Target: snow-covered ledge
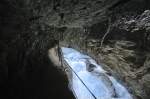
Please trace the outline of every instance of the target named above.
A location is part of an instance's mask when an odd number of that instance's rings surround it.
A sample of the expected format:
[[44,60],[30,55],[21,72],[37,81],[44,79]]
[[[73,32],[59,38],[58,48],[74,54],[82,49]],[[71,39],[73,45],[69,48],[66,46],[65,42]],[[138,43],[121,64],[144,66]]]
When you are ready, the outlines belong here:
[[[63,56],[66,62],[67,62],[71,69],[70,70],[72,73],[72,77],[70,81],[70,87],[77,99],[133,99],[132,96],[125,87],[121,84],[113,77],[99,65],[97,64],[95,60],[94,60],[90,57],[79,52],[71,48],[67,48],[63,47],[61,48],[62,50]],[[95,98],[93,96],[94,94]],[[88,90],[87,88],[88,86]]]

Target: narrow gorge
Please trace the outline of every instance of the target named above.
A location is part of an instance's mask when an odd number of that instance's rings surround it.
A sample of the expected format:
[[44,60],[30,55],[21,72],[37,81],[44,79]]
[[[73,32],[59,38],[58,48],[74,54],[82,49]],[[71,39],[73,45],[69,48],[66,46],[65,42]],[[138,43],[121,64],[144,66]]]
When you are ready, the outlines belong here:
[[150,0],[0,0],[0,68],[0,85],[1,93],[0,98],[3,99],[75,99],[149,99],[150,89],[150,5]]

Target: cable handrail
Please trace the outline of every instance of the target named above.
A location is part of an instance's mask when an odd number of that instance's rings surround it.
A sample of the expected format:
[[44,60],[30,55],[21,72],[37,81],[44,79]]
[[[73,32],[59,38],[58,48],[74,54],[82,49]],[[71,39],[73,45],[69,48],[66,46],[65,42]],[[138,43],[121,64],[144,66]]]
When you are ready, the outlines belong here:
[[94,98],[94,99],[98,99],[96,97],[92,92],[83,81],[79,76],[73,69],[66,61],[63,56],[63,54],[61,48],[59,49],[61,50],[59,50],[61,54],[62,57],[61,58],[62,65],[64,62],[65,66],[66,64],[70,69],[77,77],[86,88]]
[[83,81],[73,69],[72,67],[68,65],[68,63],[64,60],[66,63],[66,64],[71,70],[78,78],[81,82],[87,89],[94,98],[94,99],[98,99],[96,97],[92,92]]

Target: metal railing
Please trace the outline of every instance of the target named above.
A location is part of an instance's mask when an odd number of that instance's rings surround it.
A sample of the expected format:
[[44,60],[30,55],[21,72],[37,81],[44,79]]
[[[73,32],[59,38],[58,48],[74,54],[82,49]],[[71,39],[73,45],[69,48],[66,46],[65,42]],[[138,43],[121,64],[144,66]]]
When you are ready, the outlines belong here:
[[63,67],[63,63],[65,65],[67,65],[67,67],[71,68],[70,69],[77,77],[86,88],[94,98],[95,99],[97,99],[95,95],[93,93],[83,81],[79,76],[73,69],[66,61],[63,56],[63,54],[61,48],[60,47],[58,48],[60,52],[59,52],[61,55],[60,54],[61,58],[61,63]]

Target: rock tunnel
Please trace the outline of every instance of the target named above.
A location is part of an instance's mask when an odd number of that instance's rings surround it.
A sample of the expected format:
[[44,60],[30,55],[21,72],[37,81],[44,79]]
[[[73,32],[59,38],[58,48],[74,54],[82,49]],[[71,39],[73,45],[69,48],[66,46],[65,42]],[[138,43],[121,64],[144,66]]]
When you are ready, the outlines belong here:
[[149,6],[150,4],[149,0],[94,0],[96,1],[90,0],[1,0],[0,3],[0,65],[0,73],[1,99],[9,98],[14,99],[75,99],[74,93],[68,88],[69,82],[66,72],[62,71],[59,67],[60,64],[49,58],[48,53],[49,49],[53,48],[57,45],[63,47],[72,48],[90,56],[98,62],[98,64],[103,64],[105,70],[106,70],[128,86],[128,91],[133,95],[133,99],[149,99],[150,89],[150,52],[150,22],[149,24],[150,16],[150,10]]

